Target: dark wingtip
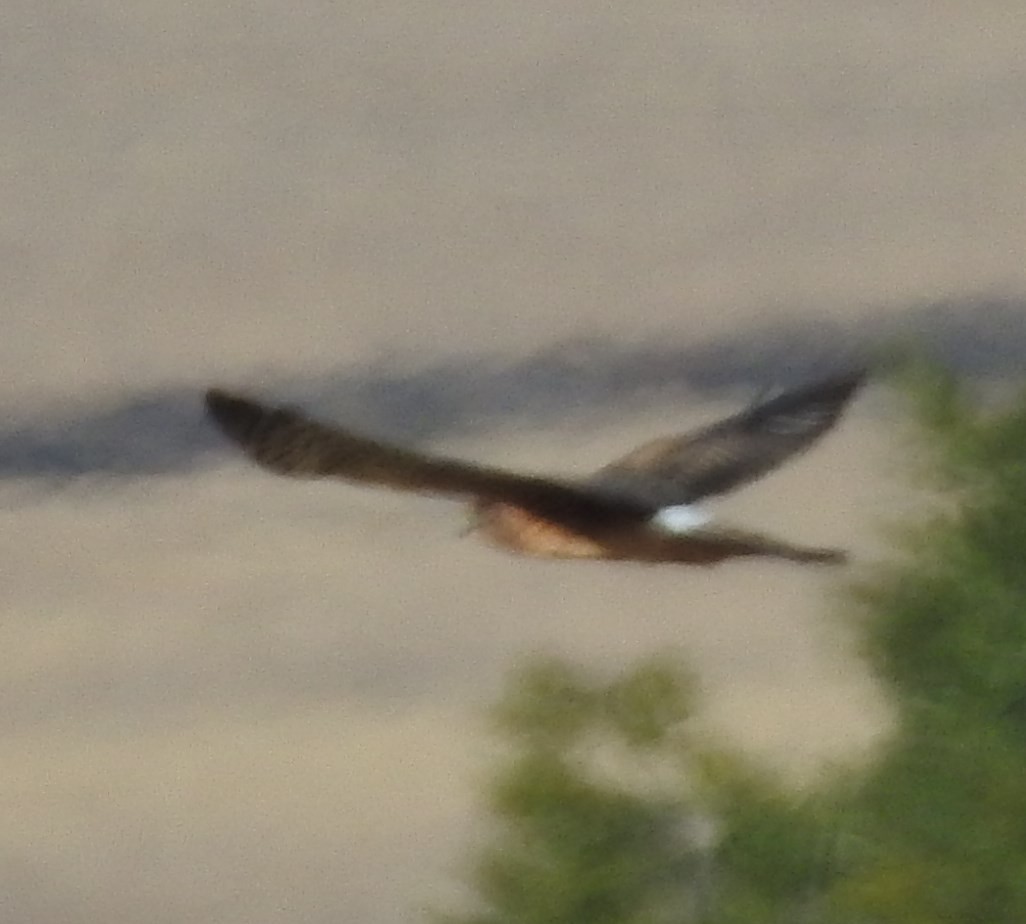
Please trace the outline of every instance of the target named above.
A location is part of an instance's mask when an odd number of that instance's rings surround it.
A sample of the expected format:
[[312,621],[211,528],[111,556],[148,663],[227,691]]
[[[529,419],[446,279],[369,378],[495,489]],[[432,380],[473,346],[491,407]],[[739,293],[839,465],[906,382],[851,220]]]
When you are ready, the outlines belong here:
[[223,417],[230,415],[240,402],[240,398],[219,388],[213,387],[205,391],[204,402],[207,411],[214,419],[219,420]]
[[842,371],[820,381],[819,388],[826,392],[833,392],[840,398],[847,398],[860,388],[865,385],[873,372],[873,368],[869,365],[863,365]]
[[206,408],[211,414],[216,416],[229,410],[245,400],[238,396],[216,387],[212,387],[205,392],[204,401]]
[[218,388],[210,388],[205,392],[204,401],[207,411],[223,432],[236,440],[242,440],[258,424],[265,414],[265,409],[251,400]]
[[816,379],[796,388],[783,391],[771,397],[757,400],[749,407],[748,412],[754,420],[760,420],[799,408],[807,402],[827,403],[835,405],[836,415],[840,414],[845,406],[870,377],[873,370],[871,366],[862,365]]
[[817,564],[834,565],[842,565],[847,563],[849,559],[849,555],[846,551],[838,549],[817,549],[808,551],[801,560],[811,563]]

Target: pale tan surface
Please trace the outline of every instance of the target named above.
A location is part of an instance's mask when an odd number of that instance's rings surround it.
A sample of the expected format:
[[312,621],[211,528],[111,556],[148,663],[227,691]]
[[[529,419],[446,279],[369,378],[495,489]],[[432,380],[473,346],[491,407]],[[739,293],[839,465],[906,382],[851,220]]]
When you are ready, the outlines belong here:
[[[518,3],[176,4],[52,4],[14,0],[0,14],[0,139],[1,409],[17,419],[75,398],[119,395],[150,384],[241,380],[334,369],[396,348],[427,357],[488,348],[518,356],[567,336],[606,334],[632,342],[662,332],[682,343],[798,315],[845,318],[854,307],[894,313],[932,298],[1026,289],[1024,15],[1008,4],[875,3],[686,4]],[[453,872],[477,811],[475,787],[490,754],[477,718],[518,656],[553,650],[612,667],[666,644],[680,647],[702,672],[711,717],[758,750],[788,755],[802,769],[841,753],[860,755],[884,715],[829,609],[842,574],[754,562],[707,572],[519,561],[458,537],[459,508],[430,500],[275,481],[225,456],[222,468],[168,478],[3,486],[0,812],[0,916],[12,921],[400,922],[455,891]],[[871,557],[875,521],[906,501],[889,470],[884,398],[876,391],[816,453],[724,506],[730,517],[804,541],[846,544]],[[445,448],[542,469],[587,471],[647,437],[727,407],[653,408],[603,429],[510,430]]]
[[92,388],[265,368],[322,369],[377,349],[404,346],[421,353],[458,346],[523,350],[583,332],[635,337],[656,331],[704,335],[799,310],[840,313],[868,304],[885,310],[941,296],[1023,290],[1026,242],[1022,49],[1026,15],[1010,4],[781,2],[755,12],[746,4],[651,2],[630,7],[586,2],[495,4],[374,2],[297,8],[284,2],[176,6],[158,2],[65,4],[14,0],[4,6],[3,183],[4,301],[10,310],[0,348],[6,400],[66,391],[66,375]]

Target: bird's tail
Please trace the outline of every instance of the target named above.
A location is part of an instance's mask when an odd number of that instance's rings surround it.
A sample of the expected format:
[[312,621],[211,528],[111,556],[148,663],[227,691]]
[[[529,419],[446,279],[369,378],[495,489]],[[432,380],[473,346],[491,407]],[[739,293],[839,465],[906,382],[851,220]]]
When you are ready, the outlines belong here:
[[769,554],[797,562],[823,564],[844,564],[848,559],[848,554],[844,550],[832,548],[814,547],[782,546],[769,552]]
[[710,530],[699,529],[687,535],[687,539],[696,551],[701,549],[702,553],[696,554],[695,560],[704,563],[711,563],[733,557],[768,557],[788,560],[800,563],[823,564],[842,564],[849,558],[844,550],[833,548],[800,546],[760,533],[728,528]]
[[772,557],[802,563],[839,565],[848,561],[848,554],[843,550],[835,548],[802,546],[793,544],[764,534],[754,534],[736,533],[743,554]]

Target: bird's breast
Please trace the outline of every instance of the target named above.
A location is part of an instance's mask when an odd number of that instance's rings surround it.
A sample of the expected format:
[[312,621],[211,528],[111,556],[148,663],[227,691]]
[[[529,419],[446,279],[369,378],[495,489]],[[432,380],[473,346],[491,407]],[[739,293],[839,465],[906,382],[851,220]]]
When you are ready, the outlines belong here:
[[496,502],[481,505],[478,509],[479,529],[494,543],[522,553],[542,557],[578,558],[601,558],[607,556],[608,551],[603,544],[587,536],[512,504]]

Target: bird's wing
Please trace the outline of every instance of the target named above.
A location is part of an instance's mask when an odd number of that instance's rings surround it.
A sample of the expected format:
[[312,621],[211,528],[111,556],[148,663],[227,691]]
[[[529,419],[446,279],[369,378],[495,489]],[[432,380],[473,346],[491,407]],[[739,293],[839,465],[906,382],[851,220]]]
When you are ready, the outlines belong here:
[[600,470],[588,483],[621,495],[634,496],[656,506],[683,504],[708,496],[724,493],[759,477],[806,449],[836,423],[850,398],[867,377],[865,369],[836,376],[773,397],[712,425],[678,436],[660,438],[645,444]]
[[307,478],[330,477],[404,490],[506,501],[520,505],[539,514],[577,526],[605,517],[626,517],[637,519],[650,512],[636,501],[618,501],[588,487],[422,453],[357,435],[335,426],[320,423],[291,408],[273,407],[213,388],[205,396],[207,410],[222,431],[256,463],[278,474]]

